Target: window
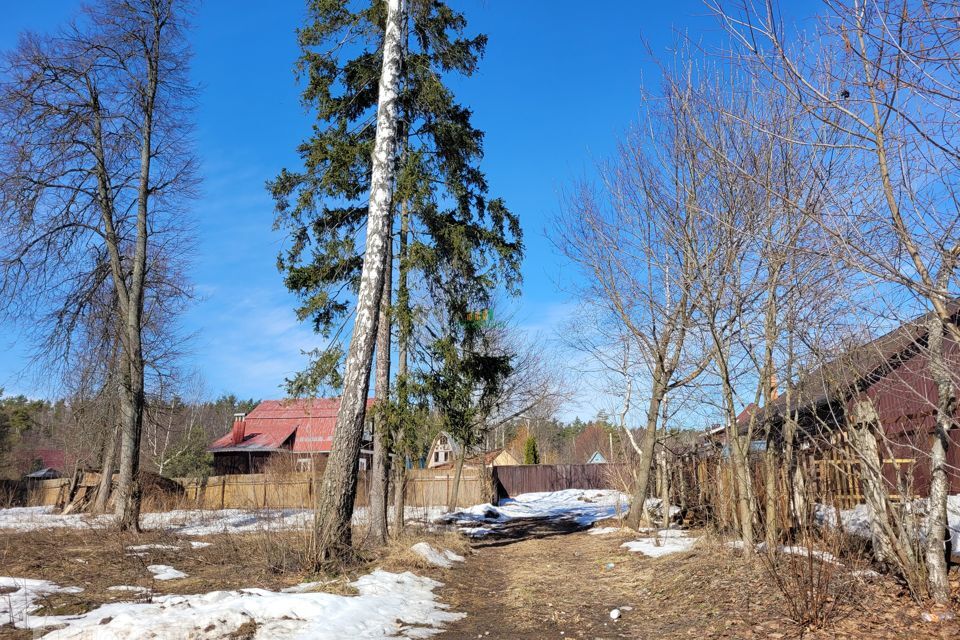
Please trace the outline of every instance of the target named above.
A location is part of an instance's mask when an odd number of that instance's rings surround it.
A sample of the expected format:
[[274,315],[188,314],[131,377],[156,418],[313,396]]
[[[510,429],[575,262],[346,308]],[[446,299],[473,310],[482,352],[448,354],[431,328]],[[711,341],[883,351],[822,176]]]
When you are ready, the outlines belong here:
[[296,467],[298,472],[308,472],[312,470],[312,458],[298,458],[296,462]]
[[448,439],[447,437],[443,435],[439,437],[438,443],[440,446],[444,446],[444,447],[448,445]]
[[437,463],[440,461],[440,453],[439,451],[435,451],[434,456],[434,462]]
[[364,457],[359,460],[359,468],[362,472],[367,470],[367,461]]
[[442,457],[443,457],[443,461],[446,462],[448,459],[449,452],[444,451]]

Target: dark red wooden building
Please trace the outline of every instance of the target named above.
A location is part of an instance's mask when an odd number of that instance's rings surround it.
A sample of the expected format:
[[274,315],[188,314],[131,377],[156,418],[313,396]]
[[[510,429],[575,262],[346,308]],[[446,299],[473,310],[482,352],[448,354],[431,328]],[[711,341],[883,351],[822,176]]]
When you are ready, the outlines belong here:
[[[927,495],[930,481],[929,453],[934,432],[938,390],[929,373],[927,314],[903,325],[877,339],[849,350],[835,359],[803,376],[788,394],[782,394],[764,413],[777,427],[781,427],[787,410],[795,415],[799,426],[798,443],[800,449],[812,450],[821,457],[840,442],[847,423],[855,414],[854,408],[858,402],[869,400],[878,418],[879,443],[882,468],[892,494],[896,492],[899,484],[904,482],[914,495]],[[948,470],[950,493],[960,493],[960,430],[954,429],[949,433]],[[943,347],[955,388],[960,390],[960,346],[947,331]],[[954,324],[958,323],[959,302],[955,301],[950,306]],[[954,420],[960,417],[960,411],[955,411]]]
[[[261,473],[271,456],[286,456],[291,463],[290,467],[298,471],[310,471],[324,464],[332,449],[336,419],[340,404],[340,398],[313,399],[266,400],[257,405],[249,414],[236,414],[230,432],[215,441],[207,450],[213,454],[214,475]],[[360,469],[369,467],[372,452],[368,445],[361,449]],[[364,435],[365,446],[369,443],[372,431],[368,426]],[[367,424],[373,399],[368,399]]]

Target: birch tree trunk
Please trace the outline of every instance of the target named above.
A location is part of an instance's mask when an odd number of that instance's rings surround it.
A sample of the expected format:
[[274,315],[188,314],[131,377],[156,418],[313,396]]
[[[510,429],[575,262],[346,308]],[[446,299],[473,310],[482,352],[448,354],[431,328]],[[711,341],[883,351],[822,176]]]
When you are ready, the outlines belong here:
[[932,313],[929,321],[928,332],[929,370],[938,392],[935,431],[930,453],[930,464],[931,480],[926,534],[925,555],[930,596],[938,603],[948,603],[950,598],[950,589],[947,572],[947,556],[944,542],[950,538],[946,535],[947,527],[947,498],[949,491],[949,480],[947,474],[947,463],[948,433],[952,426],[955,406],[954,388],[949,367],[946,362],[943,348],[944,326],[939,314]]
[[868,400],[856,401],[848,426],[849,439],[861,463],[861,480],[865,500],[873,512],[871,523],[871,534],[875,555],[879,561],[900,573],[913,595],[919,598],[923,593],[927,579],[925,566],[916,547],[916,530],[908,510],[899,511],[890,502],[880,463],[881,458],[875,431],[881,428],[875,406]]
[[400,76],[402,44],[402,29],[406,7],[404,0],[387,0],[387,15],[385,28],[383,61],[379,85],[376,138],[372,161],[372,171],[364,259],[357,301],[354,326],[347,358],[341,403],[337,418],[332,451],[325,470],[316,510],[312,555],[316,569],[337,564],[352,555],[351,521],[357,484],[357,471],[378,320],[389,239],[397,131],[397,98]]
[[387,538],[388,459],[387,440],[388,422],[386,412],[389,403],[390,387],[391,345],[392,248],[392,241],[388,241],[377,333],[376,352],[375,394],[378,407],[376,414],[373,435],[373,458],[370,473],[370,489],[369,498],[370,520],[368,536],[373,543],[380,546],[385,545]]

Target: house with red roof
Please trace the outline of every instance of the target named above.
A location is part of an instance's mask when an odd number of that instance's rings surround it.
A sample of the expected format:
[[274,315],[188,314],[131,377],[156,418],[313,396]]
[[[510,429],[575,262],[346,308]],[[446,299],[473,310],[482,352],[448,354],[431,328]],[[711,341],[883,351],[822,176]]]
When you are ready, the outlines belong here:
[[[270,458],[276,456],[288,456],[296,470],[306,472],[322,468],[332,449],[336,419],[340,404],[340,398],[264,400],[248,414],[235,414],[231,431],[215,441],[207,450],[213,455],[213,471],[215,475],[261,473]],[[367,400],[367,427],[364,433],[364,445],[361,449],[360,469],[367,469],[372,458],[370,417],[373,398]]]

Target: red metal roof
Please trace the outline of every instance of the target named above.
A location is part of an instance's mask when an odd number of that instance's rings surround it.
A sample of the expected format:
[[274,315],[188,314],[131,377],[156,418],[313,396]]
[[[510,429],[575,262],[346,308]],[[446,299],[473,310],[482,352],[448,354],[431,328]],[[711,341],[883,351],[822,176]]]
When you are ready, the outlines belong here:
[[[233,443],[232,430],[210,445],[209,451],[266,451],[284,449],[300,452],[317,453],[327,453],[331,451],[337,414],[340,404],[340,398],[321,398],[313,399],[266,400],[257,405],[244,419],[244,437],[241,443]],[[368,411],[374,399],[367,399]]]

